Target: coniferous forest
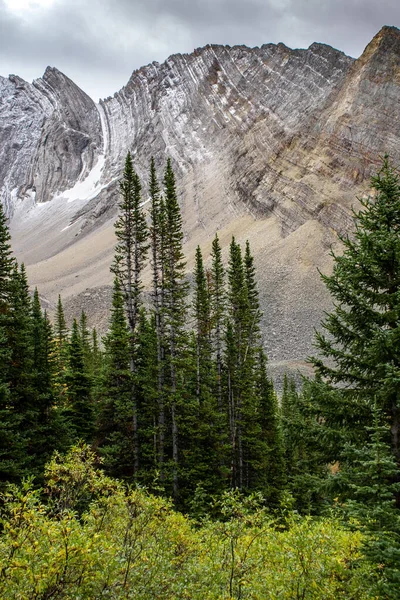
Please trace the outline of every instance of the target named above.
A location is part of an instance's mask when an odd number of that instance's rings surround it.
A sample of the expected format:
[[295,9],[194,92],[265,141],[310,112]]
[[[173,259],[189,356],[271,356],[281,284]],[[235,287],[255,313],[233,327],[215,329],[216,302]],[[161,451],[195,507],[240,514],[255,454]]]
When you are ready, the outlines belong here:
[[[86,313],[67,327],[61,296],[52,320],[42,309],[38,290],[30,291],[24,266],[14,260],[6,219],[0,207],[0,597],[5,599],[96,598],[201,598],[218,599],[399,598],[400,581],[400,177],[386,156],[371,184],[371,194],[354,215],[355,230],[342,239],[343,253],[333,257],[333,273],[322,276],[334,303],[315,338],[314,379],[304,379],[301,387],[288,375],[279,398],[269,378],[260,325],[262,315],[251,248],[232,239],[225,262],[217,234],[209,257],[196,250],[194,271],[189,279],[183,249],[183,232],[174,174],[169,160],[161,180],[151,160],[144,207],[142,184],[128,154],[121,180],[114,260],[110,266],[114,280],[108,330],[103,338],[88,328]],[[143,270],[151,268],[151,285],[144,295]]]

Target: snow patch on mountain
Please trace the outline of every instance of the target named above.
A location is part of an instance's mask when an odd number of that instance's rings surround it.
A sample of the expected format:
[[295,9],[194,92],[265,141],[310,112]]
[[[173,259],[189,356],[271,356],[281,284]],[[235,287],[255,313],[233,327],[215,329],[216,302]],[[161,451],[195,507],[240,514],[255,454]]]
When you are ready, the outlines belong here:
[[75,182],[75,185],[68,189],[55,195],[54,199],[62,198],[68,202],[73,202],[80,199],[88,201],[98,195],[102,189],[104,189],[108,184],[101,184],[101,177],[104,169],[105,161],[105,157],[103,153],[98,158],[94,166],[87,176],[83,180]]

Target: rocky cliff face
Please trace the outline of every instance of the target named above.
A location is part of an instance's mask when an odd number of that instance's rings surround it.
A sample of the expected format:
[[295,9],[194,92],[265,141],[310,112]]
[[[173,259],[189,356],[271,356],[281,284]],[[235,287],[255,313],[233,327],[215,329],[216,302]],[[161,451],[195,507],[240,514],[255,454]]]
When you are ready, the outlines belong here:
[[0,180],[1,198],[9,213],[12,214],[17,198],[24,199],[27,195],[32,197],[38,202],[46,202],[65,190],[74,182],[88,174],[102,150],[103,138],[99,111],[93,101],[69,79],[56,69],[48,67],[43,77],[30,84],[13,75],[7,79],[0,78]]
[[119,177],[127,151],[131,150],[138,173],[145,179],[151,155],[161,171],[167,155],[173,159],[179,183],[189,259],[198,242],[206,253],[217,228],[227,244],[231,235],[251,240],[261,275],[261,291],[266,310],[265,326],[270,354],[276,362],[299,359],[309,352],[312,332],[329,300],[318,281],[315,266],[329,269],[328,247],[335,242],[335,233],[351,229],[350,209],[357,196],[368,191],[369,178],[379,164],[379,155],[387,151],[398,165],[400,161],[400,30],[384,26],[357,61],[324,44],[313,44],[306,50],[292,50],[281,44],[255,48],[208,45],[188,55],[174,55],[161,65],[154,63],[134,72],[125,88],[98,105],[58,70],[49,67],[42,78],[29,84],[16,77],[0,78],[0,195],[10,216],[16,254],[27,263],[31,279],[52,302],[60,288],[68,298],[91,298],[91,290],[102,289],[110,283],[108,271],[113,245],[112,222],[115,216]]

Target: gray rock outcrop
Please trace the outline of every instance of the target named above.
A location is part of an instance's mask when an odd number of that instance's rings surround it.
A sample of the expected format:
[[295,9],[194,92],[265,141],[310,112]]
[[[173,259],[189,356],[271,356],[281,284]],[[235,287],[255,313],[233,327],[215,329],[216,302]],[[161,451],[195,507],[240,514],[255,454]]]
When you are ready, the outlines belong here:
[[352,228],[351,208],[358,196],[368,193],[369,179],[379,165],[379,156],[388,151],[395,163],[400,164],[400,30],[384,26],[357,61],[324,44],[313,43],[307,50],[293,50],[282,44],[268,44],[255,48],[209,45],[190,54],[172,55],[164,64],[153,63],[134,72],[124,89],[97,104],[57,69],[48,68],[42,78],[30,84],[17,77],[0,78],[0,197],[10,217],[16,255],[26,262],[32,284],[37,284],[51,303],[59,290],[77,307],[80,293],[86,302],[91,290],[110,285],[108,268],[112,255],[113,242],[112,224],[116,211],[119,179],[127,151],[131,150],[135,165],[145,184],[151,155],[161,172],[167,156],[171,156],[177,174],[190,268],[195,246],[200,243],[206,255],[216,230],[226,245],[233,233],[239,240],[251,239],[258,267],[265,320],[266,345],[273,362],[300,363],[311,349],[312,333],[329,301],[315,268],[330,269],[329,247],[337,242],[336,235]]

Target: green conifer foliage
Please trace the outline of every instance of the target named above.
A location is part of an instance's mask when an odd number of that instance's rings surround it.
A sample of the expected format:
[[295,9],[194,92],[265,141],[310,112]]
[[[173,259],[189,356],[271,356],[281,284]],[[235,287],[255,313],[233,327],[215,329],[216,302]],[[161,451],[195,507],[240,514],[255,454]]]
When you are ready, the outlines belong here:
[[398,471],[397,463],[390,449],[390,430],[380,410],[373,406],[373,426],[367,428],[368,440],[361,447],[348,443],[345,448],[347,460],[344,466],[335,477],[339,482],[340,495],[345,501],[345,513],[357,522],[366,535],[364,553],[367,559],[375,566],[375,570],[370,572],[371,577],[370,588],[378,598],[397,599],[400,585],[400,512],[395,505],[395,496],[400,490],[400,484],[396,482]]
[[[400,182],[398,174],[391,166],[387,156],[377,176],[372,178],[371,186],[375,195],[361,200],[362,208],[355,216],[355,228],[354,236],[343,239],[344,251],[343,256],[334,256],[334,268],[331,276],[322,277],[335,303],[335,308],[326,318],[323,324],[326,333],[318,333],[316,339],[317,346],[324,358],[333,360],[333,364],[320,358],[311,359],[320,374],[330,382],[344,384],[351,390],[350,397],[357,396],[360,402],[376,397],[379,405],[390,420],[393,453],[400,462],[400,393],[398,383],[400,375],[400,347],[398,343],[400,327]],[[347,416],[358,421],[359,415],[349,411]]]
[[228,407],[232,453],[232,486],[241,489],[250,489],[254,470],[262,464],[259,445],[254,443],[261,433],[261,428],[259,416],[259,401],[256,388],[256,358],[259,347],[259,337],[257,333],[259,325],[258,298],[255,286],[250,297],[247,282],[247,274],[251,274],[252,258],[248,258],[248,267],[244,261],[240,246],[233,237],[230,247],[229,266],[228,271],[229,291],[228,295],[229,305],[228,309],[229,321],[225,339],[227,376]]
[[84,351],[77,321],[74,319],[71,335],[68,347],[68,362],[66,375],[65,379],[67,387],[67,392],[66,413],[72,428],[73,439],[77,440],[92,441],[94,430],[94,412],[91,394],[91,384],[89,376],[85,368]]
[[267,374],[267,360],[264,351],[259,349],[256,384],[259,400],[259,408],[261,431],[261,435],[258,442],[261,447],[257,450],[261,460],[262,469],[256,469],[256,479],[253,484],[253,489],[261,489],[268,505],[274,507],[278,507],[287,481],[283,439],[280,415],[277,398],[273,385]]
[[68,339],[69,333],[67,327],[62,302],[61,297],[59,294],[54,325],[55,354],[54,358],[56,367],[55,372],[54,384],[59,404],[61,405],[65,402],[66,392],[66,381],[68,357]]
[[226,314],[225,270],[222,259],[222,251],[217,234],[212,243],[212,252],[211,254],[212,262],[209,287],[210,303],[211,325],[211,337],[212,345],[215,357],[216,371],[216,390],[219,410],[222,414],[223,407],[222,392],[222,366],[223,344],[223,331]]
[[138,409],[138,422],[140,449],[140,460],[141,468],[139,474],[139,479],[148,486],[152,485],[158,474],[160,453],[159,446],[159,417],[158,354],[156,320],[154,314],[149,317],[143,307],[139,312],[138,333],[138,342],[136,382]]
[[[121,200],[119,207],[120,214],[115,224],[115,233],[118,241],[115,250],[115,256],[111,271],[118,277],[124,296],[128,323],[131,335],[130,348],[130,369],[133,374],[135,370],[137,344],[136,333],[141,303],[141,296],[143,287],[142,280],[142,275],[149,247],[148,240],[148,230],[145,215],[142,208],[141,187],[140,179],[134,170],[130,153],[127,154],[123,178],[120,184]],[[133,384],[132,391],[132,432],[134,452],[133,464],[136,473],[139,468],[139,453],[138,420],[135,389]]]
[[257,349],[260,345],[260,322],[262,315],[260,307],[253,256],[251,253],[249,241],[247,240],[246,242],[244,258],[244,263],[245,277],[249,310],[249,330],[248,334],[249,338],[249,347],[254,348],[253,352],[257,353]]
[[201,250],[199,245],[196,250],[194,276],[195,282],[193,306],[193,311],[195,320],[196,334],[196,375],[197,379],[196,386],[196,394],[199,399],[202,393],[202,388],[207,388],[207,394],[211,393],[211,351],[211,327],[210,298]]
[[101,392],[101,377],[103,362],[103,353],[100,347],[96,328],[93,328],[90,335],[90,356],[89,373],[92,384],[93,398],[98,398]]
[[35,288],[32,304],[32,329],[33,351],[33,363],[34,385],[36,391],[43,402],[43,406],[42,413],[46,414],[53,401],[52,396],[52,379],[54,367],[52,363],[54,359],[54,354],[51,347],[52,343],[51,327],[46,317],[42,312],[38,290]]
[[164,267],[164,304],[163,311],[165,322],[165,337],[168,348],[169,370],[169,379],[168,402],[171,418],[172,444],[172,489],[174,498],[177,499],[178,495],[179,444],[178,433],[178,423],[184,408],[183,398],[184,394],[183,386],[178,384],[182,379],[185,357],[187,353],[187,336],[185,328],[187,306],[188,284],[185,278],[185,269],[186,263],[182,248],[183,244],[182,218],[177,198],[175,179],[170,159],[168,161],[164,176],[164,195],[165,207],[163,207]]
[[164,238],[165,204],[160,195],[160,191],[154,161],[152,157],[150,167],[149,193],[151,201],[150,213],[151,221],[150,231],[152,278],[152,298],[154,310],[155,327],[157,350],[157,398],[158,406],[157,429],[158,466],[160,473],[160,479],[164,480],[165,440],[165,336],[164,310],[165,300],[165,247]]
[[112,271],[119,279],[124,295],[129,327],[133,337],[135,332],[141,303],[141,294],[143,287],[141,277],[148,251],[148,230],[144,213],[142,209],[141,184],[138,176],[134,170],[130,153],[127,154],[123,178],[120,184],[121,200],[119,205],[120,213],[115,225],[115,233],[118,241],[115,250],[115,256]]
[[16,260],[13,258],[10,241],[11,239],[2,205],[0,203],[0,309],[0,315],[5,313],[6,309],[10,302],[10,282],[12,270]]
[[327,441],[324,436],[325,430],[325,423],[320,418],[320,414],[315,408],[317,389],[315,382],[305,382],[302,391],[298,392],[294,378],[285,375],[283,392],[281,404],[282,420],[288,487],[295,500],[297,510],[303,513],[317,513],[326,501],[326,481],[328,474],[328,463],[336,469],[336,455],[332,455],[327,447]]
[[38,291],[35,289],[32,305],[32,334],[33,356],[33,388],[35,397],[34,418],[30,431],[34,460],[32,468],[39,479],[42,477],[44,464],[51,456],[55,449],[60,450],[65,450],[69,441],[66,427],[61,408],[56,405],[54,380],[56,369],[56,362],[55,343],[52,326],[47,316],[46,312],[42,313]]
[[187,457],[187,487],[192,496],[197,486],[202,486],[203,491],[209,494],[215,493],[223,486],[225,474],[223,467],[224,460],[221,433],[224,423],[223,415],[218,409],[217,389],[215,385],[216,375],[216,366],[213,360],[211,338],[211,317],[210,292],[200,247],[197,247],[195,259],[194,282],[194,294],[192,308],[195,326],[191,345],[193,356],[193,369],[191,369],[193,384],[190,389],[187,404],[191,409],[186,422],[187,438],[186,445],[188,449],[185,453]]
[[10,395],[9,382],[9,373],[11,365],[11,347],[9,341],[10,337],[12,300],[11,291],[12,274],[15,261],[12,255],[9,232],[3,208],[0,202],[0,480],[14,480],[18,474],[18,466],[16,462],[16,453],[19,436],[18,430],[19,416],[14,413]]
[[12,255],[10,240],[11,240],[3,208],[0,202],[0,333],[1,337],[0,346],[0,390],[0,394],[6,394],[7,369],[8,363],[9,349],[7,343],[7,328],[10,316],[11,296],[11,278],[15,261]]
[[92,355],[91,338],[90,332],[88,328],[87,321],[88,321],[86,313],[82,310],[79,322],[79,332],[81,340],[84,356],[85,367],[88,372],[92,371],[91,370]]
[[8,341],[11,348],[11,363],[9,371],[9,387],[14,408],[19,414],[27,416],[35,409],[35,396],[33,386],[33,354],[32,331],[32,304],[24,264],[19,268],[15,265],[11,280],[12,316],[10,324],[10,335]]
[[132,380],[133,376],[130,367],[130,332],[125,313],[123,293],[118,278],[114,278],[112,306],[109,329],[104,341],[105,350],[103,371],[101,379],[101,394],[98,429],[100,451],[103,457],[106,470],[115,476],[126,477],[131,477],[134,472],[133,468],[132,417]]

